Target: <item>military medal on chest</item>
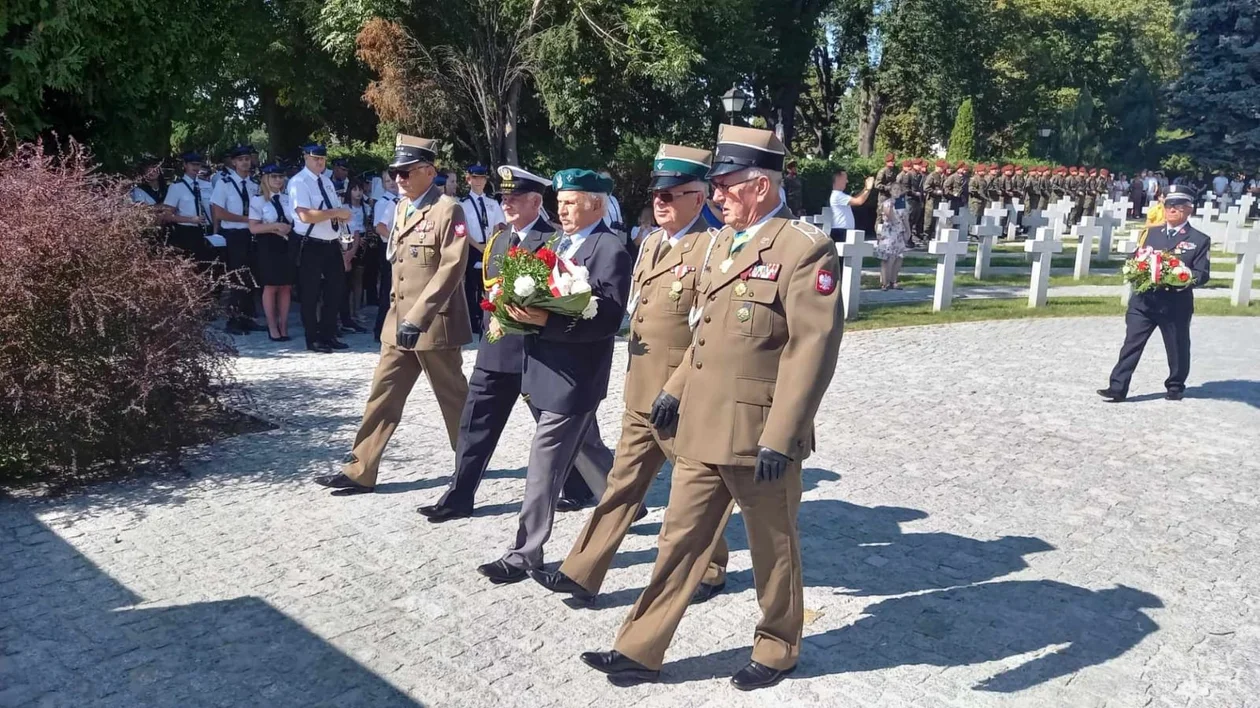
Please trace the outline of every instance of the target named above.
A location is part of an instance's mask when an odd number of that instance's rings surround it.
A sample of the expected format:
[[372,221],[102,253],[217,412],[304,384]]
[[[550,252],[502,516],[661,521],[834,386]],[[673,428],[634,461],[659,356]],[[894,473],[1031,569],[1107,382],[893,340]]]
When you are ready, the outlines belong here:
[[671,271],[676,279],[670,286],[669,300],[678,302],[681,298],[684,287],[682,280],[687,274],[694,271],[696,267],[683,264],[675,267]]
[[681,281],[676,281],[672,283],[668,297],[671,301],[676,302],[680,301],[683,288]]
[[748,288],[746,284],[742,282],[737,283],[734,289],[734,294],[739,297],[744,297],[748,292]]
[[749,307],[743,306],[737,310],[735,314],[736,318],[739,322],[747,322],[751,317],[751,311]]

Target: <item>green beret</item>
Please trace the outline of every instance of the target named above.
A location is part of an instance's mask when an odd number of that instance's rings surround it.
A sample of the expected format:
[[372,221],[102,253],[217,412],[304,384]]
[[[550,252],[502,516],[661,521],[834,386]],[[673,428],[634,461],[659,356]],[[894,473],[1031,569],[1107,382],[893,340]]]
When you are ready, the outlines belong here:
[[590,170],[574,168],[560,171],[553,176],[553,187],[557,192],[564,191],[574,191],[600,193],[611,193],[613,185],[611,180],[605,178]]

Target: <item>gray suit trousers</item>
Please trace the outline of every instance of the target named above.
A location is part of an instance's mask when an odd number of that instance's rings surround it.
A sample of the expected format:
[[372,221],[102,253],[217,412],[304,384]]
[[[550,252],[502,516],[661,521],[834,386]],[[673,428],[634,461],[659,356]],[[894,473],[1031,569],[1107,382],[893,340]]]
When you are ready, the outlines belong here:
[[529,569],[541,567],[543,563],[543,547],[551,535],[556,505],[569,470],[576,468],[598,499],[606,490],[606,477],[612,466],[613,455],[599,437],[594,411],[581,414],[569,415],[540,410],[530,406],[538,425],[531,446],[525,489],[515,542],[502,558],[507,564],[516,568]]

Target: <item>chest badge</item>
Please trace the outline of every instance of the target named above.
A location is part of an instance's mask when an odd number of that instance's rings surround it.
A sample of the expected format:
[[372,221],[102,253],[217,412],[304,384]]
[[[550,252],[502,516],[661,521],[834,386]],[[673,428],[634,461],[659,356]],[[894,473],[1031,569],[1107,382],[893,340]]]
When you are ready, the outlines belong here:
[[733,259],[728,258],[722,262],[719,267],[720,271],[724,274],[728,272],[734,263]]
[[740,322],[747,322],[751,317],[751,310],[747,307],[742,307],[735,312],[736,319]]
[[418,257],[419,251],[419,247],[414,245],[409,247],[409,251],[410,257],[414,259]]
[[683,289],[683,285],[680,281],[676,281],[670,285],[669,299],[674,302],[678,302],[680,300]]
[[735,286],[734,290],[734,294],[739,297],[743,297],[748,293],[748,288],[746,284],[741,281]]

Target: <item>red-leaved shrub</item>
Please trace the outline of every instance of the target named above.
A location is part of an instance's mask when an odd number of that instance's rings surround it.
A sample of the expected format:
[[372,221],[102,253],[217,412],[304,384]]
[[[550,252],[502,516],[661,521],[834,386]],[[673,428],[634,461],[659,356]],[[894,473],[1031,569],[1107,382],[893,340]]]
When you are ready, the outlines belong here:
[[117,179],[96,174],[82,148],[72,142],[57,154],[48,154],[41,143],[18,145],[0,159],[0,479],[37,478],[71,474],[102,463],[121,463],[142,454],[175,452],[195,434],[193,421],[205,418],[205,410],[217,408],[215,393],[229,382],[233,348],[206,328],[216,312],[211,283],[194,265],[161,246],[152,212],[128,203],[128,185]]

